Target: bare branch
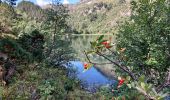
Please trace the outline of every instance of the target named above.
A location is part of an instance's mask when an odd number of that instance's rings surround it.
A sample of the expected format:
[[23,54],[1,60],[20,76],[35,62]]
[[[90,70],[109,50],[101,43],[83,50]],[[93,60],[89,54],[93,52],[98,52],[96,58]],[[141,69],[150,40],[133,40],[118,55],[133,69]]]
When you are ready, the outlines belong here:
[[147,93],[145,93],[147,92],[142,89],[138,87],[136,87],[137,90],[144,95],[147,99],[148,100],[157,100],[153,97],[152,97]]
[[113,64],[117,66],[124,71],[130,75],[133,80],[137,80],[134,74],[133,75],[133,71],[132,73],[129,69],[128,70],[126,66],[123,66],[112,60],[107,57],[101,53],[100,52],[96,52],[96,55],[97,53],[100,57],[101,56],[112,63]]
[[87,53],[84,51],[84,53],[88,61],[91,63],[90,58],[89,58]]
[[116,56],[117,54],[113,51],[108,48],[107,48],[112,54]]
[[88,56],[88,55],[84,50],[84,53],[89,63],[91,63],[95,65],[102,65],[109,64],[113,64],[111,63],[100,63],[92,62]]

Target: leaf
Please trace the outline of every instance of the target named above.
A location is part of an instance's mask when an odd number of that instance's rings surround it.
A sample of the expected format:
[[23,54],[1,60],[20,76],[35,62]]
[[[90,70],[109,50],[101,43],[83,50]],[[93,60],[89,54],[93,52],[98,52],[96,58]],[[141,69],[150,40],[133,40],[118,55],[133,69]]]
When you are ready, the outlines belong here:
[[131,88],[132,88],[132,85],[131,84],[127,84],[128,87]]
[[135,83],[133,81],[131,84],[132,87],[135,87]]
[[88,51],[87,54],[91,54],[95,52],[96,51]]
[[91,48],[95,48],[97,44],[97,42],[90,42],[91,46]]
[[98,38],[98,43],[100,40],[101,42],[104,37],[104,35],[102,35]]
[[145,76],[143,75],[139,77],[139,81],[142,82],[146,81],[145,80]]
[[130,81],[131,77],[129,75],[128,77],[127,75],[126,80]]
[[141,86],[144,90],[145,89],[145,85],[146,86],[144,82],[141,82]]
[[147,84],[149,85],[145,86],[145,89],[148,93],[150,89],[151,91],[152,85],[153,84]]

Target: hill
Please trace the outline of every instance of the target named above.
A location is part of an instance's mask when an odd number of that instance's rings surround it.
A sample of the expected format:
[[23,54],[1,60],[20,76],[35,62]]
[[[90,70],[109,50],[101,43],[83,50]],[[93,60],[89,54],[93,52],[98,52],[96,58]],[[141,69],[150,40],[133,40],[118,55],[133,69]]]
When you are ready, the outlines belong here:
[[68,7],[70,11],[70,19],[68,20],[68,24],[74,29],[78,31],[78,33],[88,34],[105,33],[114,33],[117,29],[118,25],[121,23],[122,19],[128,18],[130,15],[130,6],[129,0],[125,1],[125,0],[88,0],[81,0],[81,2],[77,4],[73,5],[69,5]]

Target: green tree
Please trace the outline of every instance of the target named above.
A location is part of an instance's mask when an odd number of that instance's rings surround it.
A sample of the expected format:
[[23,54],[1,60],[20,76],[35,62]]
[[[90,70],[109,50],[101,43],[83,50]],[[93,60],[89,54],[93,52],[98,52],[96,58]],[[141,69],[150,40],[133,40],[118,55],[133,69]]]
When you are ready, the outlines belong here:
[[24,49],[31,54],[32,54],[32,60],[35,61],[39,61],[39,62],[43,60],[44,57],[43,54],[44,47],[43,47],[45,40],[44,42],[44,37],[39,31],[35,30],[33,31],[29,34],[24,34],[24,35],[19,37],[18,42],[22,47]]
[[170,45],[169,47],[170,41],[170,26],[169,19],[170,21],[169,14],[170,8],[167,0],[157,0],[153,1],[147,0],[140,0],[139,2],[135,2],[135,1],[131,2],[132,6],[132,15],[130,21],[126,22],[121,28],[117,37],[117,46],[118,50],[121,48],[126,48],[126,52],[123,54],[127,56],[128,59],[127,62],[128,67],[129,66],[133,66],[133,71],[137,74],[135,75],[140,76],[142,74],[144,74],[148,76],[148,82],[150,82],[158,85],[159,84],[163,83],[164,77],[165,76],[167,71],[170,66],[170,55],[169,57],[170,49]]
[[[92,47],[92,51],[85,52],[87,59],[90,63],[96,64],[89,59],[88,53],[96,54],[115,65],[116,71],[116,75],[124,77],[124,79],[129,80],[129,75],[133,79],[128,82],[131,82],[127,86],[136,90],[143,95],[146,99],[153,99],[157,100],[161,99],[158,93],[165,90],[167,93],[166,89],[170,86],[170,59],[169,53],[170,55],[169,43],[170,45],[170,26],[169,19],[170,21],[169,15],[170,9],[168,0],[140,0],[138,1],[132,1],[131,3],[132,13],[131,18],[122,25],[117,35],[116,44],[117,48],[116,52],[111,49],[111,43],[107,40],[104,39],[104,36],[100,36],[96,41],[91,42]],[[121,93],[127,90],[125,87]],[[155,87],[155,92],[151,90]],[[104,51],[108,50],[109,53]],[[124,80],[119,81],[122,83]],[[125,92],[124,95],[128,95]]]
[[70,46],[70,43],[69,39],[65,39],[64,35],[68,35],[64,33],[68,32],[67,31],[68,25],[67,27],[66,20],[68,16],[68,10],[58,1],[54,2],[53,1],[52,7],[46,10],[48,16],[47,20],[46,24],[47,23],[45,27],[49,29],[49,33],[47,37],[48,37],[47,44],[46,55],[49,61],[56,64],[57,65],[61,65],[71,60],[72,58],[72,50]]

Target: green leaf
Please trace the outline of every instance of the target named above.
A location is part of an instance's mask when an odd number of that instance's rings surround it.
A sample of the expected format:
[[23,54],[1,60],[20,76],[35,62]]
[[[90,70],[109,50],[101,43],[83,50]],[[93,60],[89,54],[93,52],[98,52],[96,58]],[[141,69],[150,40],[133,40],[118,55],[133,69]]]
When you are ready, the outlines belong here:
[[127,75],[126,80],[130,81],[131,77],[129,75],[128,77]]
[[144,82],[141,82],[141,86],[144,90],[145,89],[145,85],[146,86]]
[[88,51],[87,54],[91,54],[95,52],[96,51]]
[[139,81],[142,82],[146,81],[145,80],[145,76],[143,75],[139,77]]
[[135,83],[133,81],[131,84],[132,87],[135,87]]
[[131,84],[127,84],[128,87],[131,88],[132,88],[132,85]]
[[95,48],[97,44],[96,42],[90,42],[91,46],[91,48]]
[[101,35],[98,39],[98,42],[103,40],[104,36],[105,35]]
[[148,92],[151,90],[152,86],[152,84],[149,84],[145,86],[145,90]]

